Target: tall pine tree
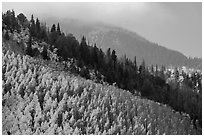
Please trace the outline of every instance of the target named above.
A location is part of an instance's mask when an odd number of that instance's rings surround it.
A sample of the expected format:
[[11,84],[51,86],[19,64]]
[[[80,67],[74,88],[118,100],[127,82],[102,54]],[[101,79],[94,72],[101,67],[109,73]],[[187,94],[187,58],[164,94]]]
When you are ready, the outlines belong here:
[[59,22],[57,26],[57,31],[58,35],[61,35],[61,32]]
[[40,33],[41,31],[40,22],[38,18],[36,20],[36,35],[39,39],[40,37]]
[[113,62],[113,67],[115,71],[116,68],[117,58],[115,50],[113,50],[111,56],[111,58]]
[[35,21],[32,13],[31,17],[30,26],[30,33],[31,37],[36,37],[36,28]]

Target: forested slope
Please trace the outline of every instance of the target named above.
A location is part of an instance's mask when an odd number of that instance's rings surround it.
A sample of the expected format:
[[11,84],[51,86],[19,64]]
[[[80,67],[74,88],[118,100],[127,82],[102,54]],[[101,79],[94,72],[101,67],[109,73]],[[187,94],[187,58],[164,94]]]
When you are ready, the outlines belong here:
[[[28,56],[17,54],[3,47],[2,72],[3,81],[2,82],[3,86],[2,95],[2,134],[201,134],[200,131],[194,129],[193,125],[188,115],[178,113],[172,110],[171,108],[137,96],[133,96],[130,92],[116,88],[116,87],[94,83],[93,81],[84,79],[78,76],[73,75],[63,71],[58,71],[57,68],[52,68],[50,64],[46,65],[46,61],[40,59],[36,59]],[[7,44],[3,44],[5,47]]]
[[[180,74],[176,68],[174,72],[176,78],[171,78],[173,72],[166,72],[163,66],[159,71],[158,66],[149,68],[145,65],[145,61],[138,65],[136,57],[133,62],[125,56],[121,59],[118,58],[115,50],[108,49],[106,53],[95,45],[88,44],[85,35],[80,42],[71,34],[65,34],[61,31],[59,23],[57,25],[53,24],[51,30],[32,15],[30,22],[21,12],[16,18],[14,10],[3,13],[2,28],[3,53],[2,66],[2,116],[3,134],[201,134],[202,124],[202,74],[195,72],[190,76],[184,73]],[[182,75],[184,81],[179,81]],[[155,102],[167,104],[163,105]]]
[[[148,65],[157,65],[161,66],[163,65],[167,67],[171,65],[176,66],[189,66],[187,67],[202,69],[202,65],[199,65],[203,62],[201,58],[189,58],[181,53],[177,51],[166,48],[163,46],[156,43],[151,42],[134,32],[118,27],[106,24],[100,23],[83,22],[82,20],[66,19],[62,19],[51,17],[45,17],[41,20],[45,20],[45,22],[51,26],[54,22],[60,22],[61,26],[66,32],[70,32],[72,33],[80,40],[82,36],[83,35],[87,36],[89,43],[96,43],[98,47],[100,47],[105,51],[109,48],[114,49],[116,50],[118,57],[122,57],[125,53],[130,60],[134,60],[134,57],[136,54],[139,65],[142,61],[144,59]],[[193,45],[188,49],[193,48]]]

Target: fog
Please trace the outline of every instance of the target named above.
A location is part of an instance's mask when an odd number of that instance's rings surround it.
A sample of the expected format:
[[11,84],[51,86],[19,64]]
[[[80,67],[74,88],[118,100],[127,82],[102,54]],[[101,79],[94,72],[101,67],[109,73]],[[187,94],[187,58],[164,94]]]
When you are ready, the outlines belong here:
[[181,52],[187,56],[198,57],[202,57],[202,3],[56,3],[58,2],[52,3],[11,3],[12,2],[6,3],[2,3],[2,8],[3,12],[9,9],[14,9],[16,14],[23,13],[30,19],[30,15],[32,14],[36,17],[42,18],[46,17],[53,16],[57,18],[73,18],[93,22],[97,21],[106,23],[122,27],[132,31],[136,32],[147,39],[151,41],[159,44],[168,48],[176,50]]

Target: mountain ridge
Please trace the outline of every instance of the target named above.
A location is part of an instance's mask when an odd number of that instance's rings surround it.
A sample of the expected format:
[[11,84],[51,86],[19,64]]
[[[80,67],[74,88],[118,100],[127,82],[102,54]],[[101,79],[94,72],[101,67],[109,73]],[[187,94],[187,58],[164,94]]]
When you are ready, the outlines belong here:
[[136,55],[139,64],[145,59],[146,64],[151,65],[156,65],[161,66],[163,65],[167,67],[170,66],[180,66],[178,67],[186,66],[192,68],[201,69],[202,58],[189,58],[182,53],[178,51],[170,49],[155,43],[151,42],[137,33],[120,27],[108,24],[101,22],[88,22],[75,19],[63,18],[65,19],[55,19],[51,17],[44,18],[50,27],[53,22],[60,22],[61,27],[65,30],[65,33],[72,33],[80,42],[81,36],[86,36],[89,43],[94,44],[94,43],[104,51],[106,51],[108,48],[115,49],[120,58],[125,55],[133,60]]

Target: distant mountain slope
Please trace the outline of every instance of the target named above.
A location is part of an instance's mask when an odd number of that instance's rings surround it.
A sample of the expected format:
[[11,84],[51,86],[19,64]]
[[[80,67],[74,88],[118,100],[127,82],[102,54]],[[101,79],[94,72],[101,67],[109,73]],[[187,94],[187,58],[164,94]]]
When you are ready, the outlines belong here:
[[67,30],[66,31],[65,33],[72,33],[78,38],[76,39],[81,39],[82,35],[85,35],[90,43],[94,44],[95,43],[104,50],[106,50],[110,47],[112,49],[116,49],[117,54],[121,57],[125,54],[130,58],[133,59],[135,55],[136,56],[139,63],[141,63],[143,59],[144,59],[147,65],[163,65],[167,66],[171,65],[176,66],[185,66],[202,69],[201,68],[201,59],[196,58],[194,59],[189,59],[181,53],[177,51],[171,50],[154,43],[150,42],[137,34],[133,32],[117,27],[100,23],[90,23],[72,19],[63,19],[59,20],[51,18],[46,18],[48,19],[45,19],[49,26],[50,26],[54,23],[60,22],[61,27],[62,26],[63,30]]

